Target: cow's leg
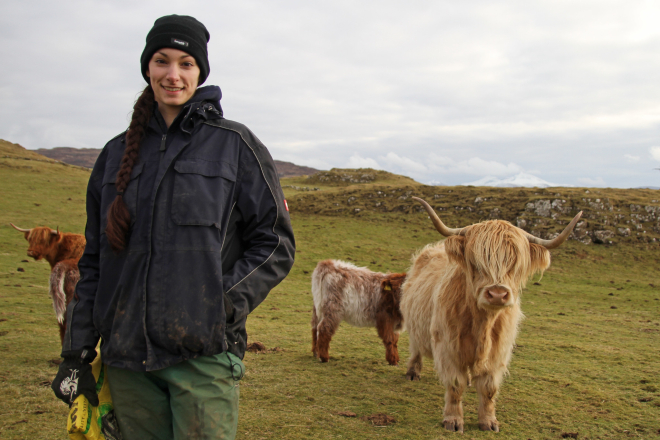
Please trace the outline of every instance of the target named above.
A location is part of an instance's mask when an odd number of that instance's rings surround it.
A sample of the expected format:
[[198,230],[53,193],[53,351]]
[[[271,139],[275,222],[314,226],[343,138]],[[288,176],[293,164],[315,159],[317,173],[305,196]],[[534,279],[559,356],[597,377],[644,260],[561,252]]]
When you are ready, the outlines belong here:
[[463,393],[467,386],[468,380],[468,373],[467,369],[462,369],[451,348],[442,343],[437,343],[434,347],[434,366],[445,387],[444,427],[447,430],[455,432],[463,432],[464,426],[462,398]]
[[483,431],[492,431],[499,432],[499,424],[496,418],[495,411],[495,398],[498,391],[501,380],[503,374],[497,374],[487,373],[473,378],[473,382],[477,391],[479,398],[478,418],[479,428]]
[[312,314],[312,318],[311,323],[312,331],[311,329],[312,335],[312,352],[314,356],[318,358],[317,336],[318,318],[316,313],[316,309],[313,305]]
[[317,329],[317,346],[318,356],[321,362],[328,362],[329,358],[329,344],[341,321],[342,316],[338,313],[329,312],[326,307],[322,312],[323,317],[318,324]]
[[63,343],[66,330],[66,322],[62,322],[64,323],[58,323],[60,331],[61,346],[62,345],[63,347]]
[[408,367],[406,375],[407,379],[414,381],[415,380],[420,380],[421,376],[422,364],[422,355],[419,349],[412,333],[410,335],[410,357],[408,361]]
[[452,378],[447,378],[443,377],[443,382],[446,390],[445,395],[444,417],[443,421],[445,429],[454,432],[463,432],[464,428],[462,397],[464,391],[467,385],[467,375],[459,375]]
[[399,358],[397,345],[399,336],[394,330],[391,319],[378,315],[376,325],[379,336],[383,342],[386,350],[386,359],[390,365],[398,365]]

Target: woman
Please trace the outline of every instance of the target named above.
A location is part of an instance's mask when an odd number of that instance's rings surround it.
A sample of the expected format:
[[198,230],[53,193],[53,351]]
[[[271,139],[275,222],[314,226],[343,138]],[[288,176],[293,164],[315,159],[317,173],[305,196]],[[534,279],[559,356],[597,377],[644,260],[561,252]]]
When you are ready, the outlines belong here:
[[199,88],[210,72],[206,46],[210,36],[204,25],[192,17],[172,15],[159,18],[149,33],[141,59],[142,75],[149,84],[136,102],[128,130],[110,141],[101,152],[90,177],[87,196],[86,250],[78,265],[81,273],[74,300],[67,309],[68,326],[62,354],[64,360],[52,385],[56,395],[69,404],[80,394],[97,403],[90,366],[99,337],[117,420],[124,439],[235,438],[238,412],[238,382],[244,370],[242,360],[246,346],[245,319],[264,299],[270,290],[285,277],[293,264],[294,238],[275,166],[266,148],[244,125],[223,119],[220,105],[221,91],[216,85]]

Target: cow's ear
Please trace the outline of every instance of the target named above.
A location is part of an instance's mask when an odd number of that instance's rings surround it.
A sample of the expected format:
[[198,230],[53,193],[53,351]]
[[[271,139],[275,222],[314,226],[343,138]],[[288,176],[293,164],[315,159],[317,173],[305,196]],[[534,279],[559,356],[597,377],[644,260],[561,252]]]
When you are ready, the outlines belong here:
[[465,237],[457,235],[449,237],[444,241],[445,249],[450,260],[459,264],[462,266],[465,266],[464,248],[465,248]]
[[550,252],[544,247],[538,244],[530,243],[530,248],[531,268],[533,273],[544,272],[550,265],[551,259]]

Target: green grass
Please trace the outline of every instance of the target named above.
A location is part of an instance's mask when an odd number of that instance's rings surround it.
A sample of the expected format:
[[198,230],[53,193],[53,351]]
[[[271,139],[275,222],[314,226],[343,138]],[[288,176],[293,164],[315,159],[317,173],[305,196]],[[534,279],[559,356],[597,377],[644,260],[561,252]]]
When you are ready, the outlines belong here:
[[[383,348],[374,330],[342,325],[330,346],[330,363],[322,364],[312,357],[310,327],[311,309],[310,274],[319,259],[340,258],[381,271],[405,271],[412,251],[439,238],[426,216],[414,210],[321,215],[302,208],[295,196],[316,197],[319,207],[330,190],[311,192],[286,188],[297,242],[296,262],[289,276],[248,319],[249,340],[282,350],[246,356],[247,373],[241,384],[240,439],[430,439],[458,437],[442,430],[443,389],[435,375],[431,360],[425,360],[422,381],[413,383],[405,381],[405,363],[408,353],[406,332],[401,335],[400,348],[401,364],[395,368],[386,364]],[[660,248],[657,243],[623,242],[613,246],[584,245],[573,240],[553,252],[553,264],[541,279],[531,279],[523,295],[523,309],[527,317],[522,324],[517,347],[498,401],[497,413],[502,433],[481,433],[477,428],[476,395],[471,387],[465,397],[466,439],[561,439],[563,433],[579,432],[579,439],[660,438]],[[46,383],[54,377],[58,368],[49,361],[58,358],[60,350],[57,324],[47,292],[49,265],[26,257],[27,242],[7,224],[11,221],[23,227],[46,225],[80,233],[84,227],[84,193],[89,171],[52,162],[3,157],[0,161],[0,185],[3,194],[0,215],[0,439],[66,439],[65,420],[68,408],[54,397]],[[395,418],[397,423],[379,428],[359,417],[383,412]],[[493,189],[468,188],[461,197],[474,200],[472,192],[486,194]],[[452,214],[457,226],[470,218]],[[353,411],[358,417],[349,418],[338,415],[343,411]],[[631,190],[630,199],[651,197]],[[620,202],[625,204],[626,191],[617,189]]]

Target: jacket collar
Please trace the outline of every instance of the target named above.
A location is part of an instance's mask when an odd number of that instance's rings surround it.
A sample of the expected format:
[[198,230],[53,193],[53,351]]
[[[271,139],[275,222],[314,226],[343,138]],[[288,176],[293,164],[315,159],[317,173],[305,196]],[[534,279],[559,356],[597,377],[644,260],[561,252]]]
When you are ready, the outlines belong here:
[[[199,123],[211,119],[220,119],[224,116],[220,103],[222,96],[221,89],[217,86],[206,86],[198,88],[195,94],[184,106],[171,125],[170,130],[180,126],[182,132],[190,134]],[[164,120],[158,109],[157,103],[154,106],[154,114],[149,123],[149,128],[158,132],[166,132],[167,128]]]

